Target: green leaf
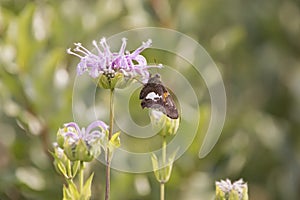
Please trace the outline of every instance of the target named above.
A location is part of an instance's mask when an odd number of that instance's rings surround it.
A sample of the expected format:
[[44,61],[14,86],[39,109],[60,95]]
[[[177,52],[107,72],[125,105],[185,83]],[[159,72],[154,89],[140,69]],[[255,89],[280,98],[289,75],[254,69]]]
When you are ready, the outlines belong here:
[[155,171],[159,169],[158,165],[158,161],[157,157],[153,152],[151,156],[151,157],[153,169]]
[[153,153],[152,154],[151,158],[152,162],[152,165],[154,173],[155,176],[158,182],[162,181],[161,180],[159,170],[159,165],[157,156]]
[[84,197],[80,199],[85,200],[89,200],[91,196],[91,186],[94,174],[93,172],[91,175],[87,180],[84,185],[83,190],[81,196],[82,197]]
[[80,198],[80,194],[77,188],[77,186],[73,183],[75,182],[69,181],[68,189],[73,200],[78,200]]
[[116,148],[120,147],[120,140],[119,136],[121,132],[119,132],[121,131],[117,132],[114,134],[112,136],[109,142],[110,146],[111,147]]
[[[21,106],[27,106],[31,104],[28,101],[28,99],[25,93],[23,84],[19,77],[15,74],[12,74],[8,72],[8,71],[1,67],[0,68],[0,75],[1,83],[2,81],[7,88],[9,93],[9,94],[13,96],[17,103]],[[22,116],[19,116],[19,121],[24,124],[24,120],[22,118]]]
[[60,173],[61,173],[66,177],[68,177],[67,171],[65,165],[63,163],[63,161],[62,163],[59,159],[57,162],[57,168],[58,168]]
[[171,156],[171,158],[169,158],[169,162],[165,164],[159,163],[159,161],[156,155],[154,154],[153,153],[151,157],[152,163],[154,174],[158,182],[163,183],[167,183],[170,178],[172,170],[173,165],[173,161],[175,157],[177,151],[175,151]]
[[19,28],[17,42],[17,47],[18,53],[17,62],[19,66],[21,71],[27,71],[30,66],[30,58],[32,58],[32,55],[34,51],[34,45],[33,45],[35,42],[31,34],[32,30],[31,30],[34,12],[35,10],[35,6],[33,3],[29,3],[22,12],[19,18],[18,25],[19,25],[18,30]]
[[78,171],[80,165],[80,161],[77,161],[73,162],[72,168],[72,172],[71,173],[73,177],[75,177]]
[[49,98],[49,96],[45,95],[44,96],[44,91],[48,91],[49,94],[55,92],[55,88],[53,86],[54,75],[59,61],[61,60],[63,53],[64,52],[60,49],[56,48],[51,51],[47,52],[47,53],[42,55],[43,58],[38,60],[35,64],[35,69],[36,67],[34,74],[36,74],[34,78],[32,79],[33,83],[33,87],[36,92],[37,95],[35,99],[36,105],[40,111],[48,112],[52,108],[44,105],[51,105],[53,102],[53,98]]
[[64,184],[63,186],[63,200],[72,200],[70,192],[66,186]]

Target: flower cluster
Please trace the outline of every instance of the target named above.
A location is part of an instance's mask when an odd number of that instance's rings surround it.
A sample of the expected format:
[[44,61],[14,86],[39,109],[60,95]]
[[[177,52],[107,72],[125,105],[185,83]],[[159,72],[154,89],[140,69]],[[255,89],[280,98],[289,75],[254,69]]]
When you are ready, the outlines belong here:
[[247,183],[246,183],[241,179],[233,183],[228,179],[224,180],[218,181],[216,183],[216,199],[219,200],[225,200],[229,199],[229,200],[233,199],[244,200],[248,200],[248,188]]
[[[63,128],[59,129],[57,135],[57,143],[60,148],[64,150],[64,152],[71,161],[75,161],[78,160],[88,162],[92,160],[93,158],[98,156],[101,152],[101,142],[105,136],[108,129],[108,126],[104,122],[100,121],[95,121],[88,126],[86,130],[85,128],[80,129],[76,123],[72,122],[65,124]],[[101,128],[100,129],[95,128]]]
[[[119,52],[111,52],[105,38],[102,38],[100,41],[99,46],[96,41],[93,41],[93,44],[96,50],[95,54],[91,52],[87,49],[83,47],[81,43],[75,43],[76,47],[72,50],[68,48],[67,52],[80,58],[81,59],[77,67],[77,74],[80,75],[87,71],[92,78],[97,78],[103,74],[107,79],[111,79],[115,77],[117,73],[121,73],[124,77],[129,78],[140,76],[143,82],[146,82],[149,77],[148,67],[152,67],[147,65],[147,60],[140,53],[151,46],[152,41],[150,39],[146,42],[143,42],[141,46],[131,53],[128,51],[126,51],[127,39],[125,38],[122,39],[122,44]],[[160,67],[161,65],[155,66]]]

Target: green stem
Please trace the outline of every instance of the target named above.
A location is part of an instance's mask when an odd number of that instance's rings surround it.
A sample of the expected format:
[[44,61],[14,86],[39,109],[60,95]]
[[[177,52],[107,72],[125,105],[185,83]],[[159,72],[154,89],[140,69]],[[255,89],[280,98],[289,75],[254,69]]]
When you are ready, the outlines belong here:
[[160,185],[160,200],[164,200],[165,198],[164,199],[165,195],[165,185],[166,184],[162,183]]
[[[166,168],[167,163],[166,162],[166,149],[167,143],[166,138],[165,136],[161,137],[163,138],[162,145],[162,166],[163,168],[161,169],[165,170]],[[160,184],[160,200],[164,200],[165,198],[165,184],[166,183],[162,182]]]
[[163,136],[162,147],[162,161],[163,167],[166,167],[166,149],[167,143],[166,138],[167,137]]
[[80,161],[80,165],[79,178],[79,191],[82,195],[83,190],[84,180],[84,162],[82,161]]
[[[106,181],[105,196],[105,200],[109,200],[110,196],[110,168],[111,162],[110,157],[111,159],[111,153],[108,147],[107,148],[106,165]],[[111,89],[110,92],[110,119],[108,140],[109,142],[112,136],[113,130],[114,112],[114,89]]]

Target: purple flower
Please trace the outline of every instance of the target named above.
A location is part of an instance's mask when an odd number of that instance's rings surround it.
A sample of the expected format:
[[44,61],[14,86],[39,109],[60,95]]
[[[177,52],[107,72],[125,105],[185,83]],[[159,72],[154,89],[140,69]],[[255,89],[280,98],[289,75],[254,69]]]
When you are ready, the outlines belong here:
[[223,199],[224,195],[226,197],[232,197],[228,199],[230,199],[233,197],[237,197],[233,199],[245,200],[248,199],[248,193],[247,195],[248,188],[247,183],[244,182],[243,179],[241,179],[232,183],[231,180],[227,179],[226,180],[216,181],[216,186],[217,188],[216,193],[217,199]]
[[[114,78],[117,72],[122,73],[125,77],[130,78],[140,76],[145,83],[148,80],[149,76],[148,68],[151,68],[147,64],[147,60],[140,53],[151,46],[152,41],[150,39],[146,42],[143,42],[141,46],[131,53],[128,51],[126,51],[127,39],[125,38],[122,39],[122,44],[120,48],[119,52],[111,52],[105,38],[102,38],[100,41],[99,46],[96,41],[93,41],[93,44],[96,50],[95,54],[91,52],[87,49],[83,47],[81,43],[75,43],[76,47],[72,50],[68,48],[67,52],[80,58],[81,59],[77,67],[77,74],[80,75],[87,71],[92,78],[97,78],[102,75],[104,75],[109,79]],[[161,68],[161,65],[156,66]]]
[[[69,122],[71,123],[64,124],[65,130],[66,130],[65,135],[66,138],[70,138],[70,143],[71,141],[71,140],[78,141],[79,139],[83,139],[85,142],[89,144],[100,138],[104,137],[104,130],[105,132],[108,128],[108,127],[104,122],[100,121],[94,121],[96,122],[92,122],[86,129],[84,127],[80,130],[79,126],[74,122]],[[101,130],[95,130],[95,128],[99,128],[100,126]]]
[[87,161],[91,161],[95,157],[99,155],[101,151],[101,142],[104,138],[108,129],[108,127],[104,122],[100,121],[95,121],[90,124],[87,128],[80,128],[75,122],[71,122],[66,124],[64,124],[64,128],[60,129],[57,134],[57,140],[59,147],[61,147],[70,160],[74,161],[76,160]]

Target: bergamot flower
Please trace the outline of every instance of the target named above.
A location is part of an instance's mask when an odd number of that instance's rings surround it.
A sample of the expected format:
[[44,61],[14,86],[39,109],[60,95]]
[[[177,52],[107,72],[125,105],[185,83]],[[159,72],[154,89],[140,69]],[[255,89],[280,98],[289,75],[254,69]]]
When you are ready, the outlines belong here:
[[80,128],[75,122],[71,122],[63,125],[65,126],[58,130],[57,137],[57,142],[59,147],[63,149],[67,157],[72,161],[76,161],[78,160],[86,162],[93,160],[93,158],[98,156],[101,152],[101,143],[105,136],[108,130],[108,126],[104,122],[100,121],[95,121],[90,124],[87,128]]
[[93,45],[97,52],[93,53],[87,49],[80,43],[75,43],[76,47],[72,50],[68,48],[67,52],[80,58],[80,62],[77,66],[77,74],[81,76],[84,72],[88,72],[91,77],[96,79],[100,77],[100,83],[102,87],[111,89],[115,87],[118,87],[117,83],[124,79],[128,80],[132,80],[132,78],[139,77],[142,82],[146,83],[150,76],[148,69],[151,67],[161,67],[161,65],[151,66],[147,64],[147,61],[144,56],[140,55],[140,53],[151,46],[152,42],[150,39],[146,42],[143,42],[141,46],[132,52],[126,51],[127,39],[125,38],[122,39],[122,44],[120,48],[119,52],[111,52],[110,47],[107,43],[105,38],[102,38],[99,43],[99,44],[95,41],[93,41]]
[[216,184],[216,200],[248,200],[248,188],[247,183],[246,183],[241,179],[232,183],[229,179],[227,179],[225,180],[217,181]]

